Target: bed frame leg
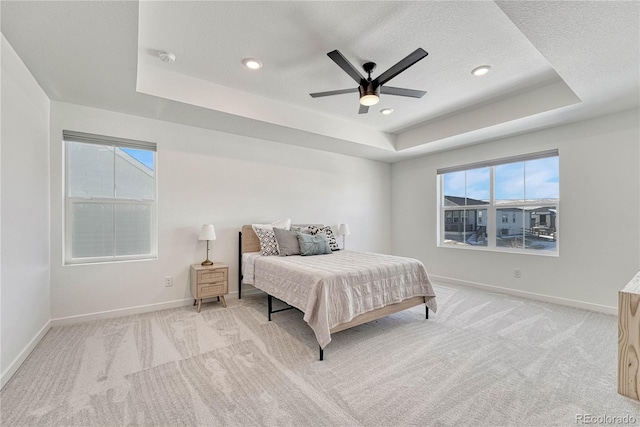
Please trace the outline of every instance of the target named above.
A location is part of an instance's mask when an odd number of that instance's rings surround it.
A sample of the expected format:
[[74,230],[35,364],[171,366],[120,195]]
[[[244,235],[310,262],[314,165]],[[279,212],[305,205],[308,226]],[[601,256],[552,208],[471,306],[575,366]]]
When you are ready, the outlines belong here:
[[322,347],[319,346],[319,360],[322,361],[323,361],[323,351]]
[[425,319],[427,319],[428,321],[429,317],[429,308],[427,307],[425,307],[426,311],[426,315]]
[[272,297],[269,293],[268,298],[268,321],[271,321],[272,309]]

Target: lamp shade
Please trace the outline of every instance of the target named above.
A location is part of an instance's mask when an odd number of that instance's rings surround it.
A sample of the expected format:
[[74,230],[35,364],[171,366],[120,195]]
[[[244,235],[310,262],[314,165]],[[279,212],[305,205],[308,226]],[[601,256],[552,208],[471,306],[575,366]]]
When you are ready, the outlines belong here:
[[343,236],[350,235],[350,232],[348,224],[341,224],[339,225],[338,234]]
[[199,235],[199,240],[216,240],[216,236],[214,226],[211,224],[207,224],[203,225]]

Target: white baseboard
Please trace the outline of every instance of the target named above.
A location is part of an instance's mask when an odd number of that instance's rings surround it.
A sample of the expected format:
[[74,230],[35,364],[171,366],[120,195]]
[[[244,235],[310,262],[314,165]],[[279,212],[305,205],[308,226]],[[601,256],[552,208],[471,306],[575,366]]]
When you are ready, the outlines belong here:
[[568,299],[535,293],[507,288],[475,282],[467,281],[441,276],[434,275],[430,274],[430,278],[438,284],[470,287],[530,299],[583,309],[607,314],[618,315],[618,307],[595,304],[576,300]]
[[51,321],[48,321],[21,352],[0,376],[0,389],[3,388],[17,371],[18,369],[46,334],[51,327]]
[[138,306],[120,309],[98,312],[80,315],[59,318],[51,319],[51,327],[80,323],[90,321],[121,317],[131,315],[144,313],[161,310],[180,307],[193,304],[193,299],[189,297],[189,299],[177,300],[167,302],[152,304]]
[[[108,319],[149,312],[180,307],[193,304],[193,298],[177,300],[166,302],[125,308],[85,314],[51,319],[51,326],[54,327],[79,323],[96,320]],[[243,289],[243,294],[248,296],[263,293],[259,290],[251,287]],[[228,297],[238,298],[238,291],[228,293]]]

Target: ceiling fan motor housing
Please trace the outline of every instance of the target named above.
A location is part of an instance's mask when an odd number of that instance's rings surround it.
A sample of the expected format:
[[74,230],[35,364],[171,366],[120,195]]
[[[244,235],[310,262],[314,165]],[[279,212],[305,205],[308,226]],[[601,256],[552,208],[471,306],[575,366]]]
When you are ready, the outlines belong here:
[[362,97],[366,95],[372,95],[379,96],[379,86],[375,85],[373,81],[363,81],[361,85],[359,87],[360,97]]

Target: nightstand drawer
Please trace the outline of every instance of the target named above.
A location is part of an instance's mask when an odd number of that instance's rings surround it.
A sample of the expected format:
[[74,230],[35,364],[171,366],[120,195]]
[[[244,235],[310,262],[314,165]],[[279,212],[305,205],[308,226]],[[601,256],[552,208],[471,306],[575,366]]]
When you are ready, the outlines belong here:
[[222,295],[227,293],[226,286],[227,285],[226,281],[222,281],[224,282],[211,283],[200,285],[198,287],[198,297],[203,298],[209,296],[215,296]]
[[206,270],[198,272],[198,283],[212,283],[220,281],[226,281],[226,276],[227,272],[226,268],[221,270]]

